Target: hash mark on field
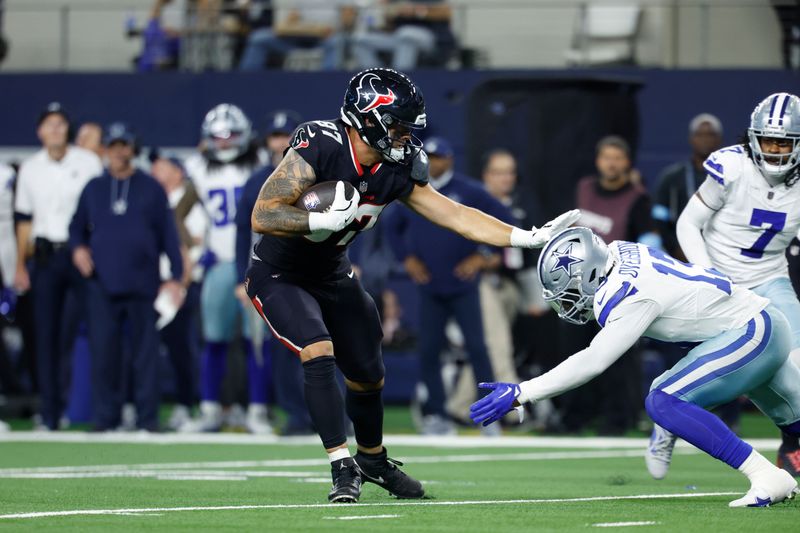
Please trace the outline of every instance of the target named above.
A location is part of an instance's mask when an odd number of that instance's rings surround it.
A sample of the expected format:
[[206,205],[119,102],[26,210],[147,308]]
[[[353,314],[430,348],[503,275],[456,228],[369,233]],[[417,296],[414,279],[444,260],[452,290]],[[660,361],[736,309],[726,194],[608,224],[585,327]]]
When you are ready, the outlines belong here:
[[604,523],[597,523],[591,525],[594,527],[617,527],[640,526],[656,525],[660,522],[652,521],[639,521],[637,522],[626,522]]
[[330,517],[322,517],[322,519],[327,520],[351,520],[374,519],[398,518],[402,515],[390,514],[384,514],[382,515],[362,515],[352,516]]
[[[400,502],[362,503],[357,504],[357,508],[372,507],[433,506],[510,505],[560,503],[579,503],[605,501],[613,501],[712,497],[738,495],[738,492],[713,492],[709,493],[685,493],[618,496],[602,496],[571,498],[549,499],[484,500],[462,501],[432,501],[428,500]],[[80,510],[19,513],[0,515],[0,519],[24,519],[63,516],[112,515],[132,513],[154,513],[200,511],[260,510],[281,509],[302,509],[331,508],[340,507],[340,504],[327,504],[282,504],[260,505],[179,507],[166,508],[84,509]]]

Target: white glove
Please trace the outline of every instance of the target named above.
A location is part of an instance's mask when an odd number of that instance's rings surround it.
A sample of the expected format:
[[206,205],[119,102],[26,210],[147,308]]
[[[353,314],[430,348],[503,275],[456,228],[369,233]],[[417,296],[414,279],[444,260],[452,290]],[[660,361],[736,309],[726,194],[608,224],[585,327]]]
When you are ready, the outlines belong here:
[[360,198],[358,191],[353,190],[353,196],[349,200],[345,198],[345,193],[344,182],[340,181],[336,184],[334,199],[330,207],[325,212],[309,212],[309,229],[313,232],[324,230],[335,232],[341,231],[352,222],[356,214]]
[[512,247],[529,248],[541,248],[556,234],[567,228],[580,218],[581,214],[580,209],[575,209],[566,212],[548,222],[540,228],[533,227],[531,231],[527,231],[520,228],[513,228],[510,239]]

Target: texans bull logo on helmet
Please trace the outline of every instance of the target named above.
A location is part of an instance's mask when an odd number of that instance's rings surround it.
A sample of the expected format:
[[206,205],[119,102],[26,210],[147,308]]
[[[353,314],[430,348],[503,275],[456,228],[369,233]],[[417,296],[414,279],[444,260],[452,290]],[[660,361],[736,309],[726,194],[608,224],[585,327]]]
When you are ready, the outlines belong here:
[[385,86],[381,87],[387,92],[382,92],[378,90],[378,86],[382,86],[380,77],[373,73],[368,73],[361,77],[357,90],[358,100],[354,105],[360,113],[365,113],[381,106],[391,104],[396,100],[396,96],[392,90]]
[[306,136],[305,128],[300,128],[296,133],[291,143],[291,147],[296,150],[298,149],[307,148],[309,145],[309,141]]

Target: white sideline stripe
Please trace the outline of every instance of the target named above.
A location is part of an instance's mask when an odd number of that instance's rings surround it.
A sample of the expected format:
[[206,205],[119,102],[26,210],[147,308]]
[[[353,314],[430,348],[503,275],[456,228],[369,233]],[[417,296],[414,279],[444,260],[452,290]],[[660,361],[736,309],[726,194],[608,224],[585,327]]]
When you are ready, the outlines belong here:
[[656,525],[660,522],[652,521],[639,521],[637,522],[627,522],[605,523],[597,523],[591,525],[594,527],[616,527],[639,526]]
[[117,469],[99,470],[93,465],[90,471],[84,471],[77,467],[71,471],[52,471],[45,468],[20,469],[10,472],[0,471],[0,479],[68,479],[91,478],[140,478],[155,477],[161,479],[171,478],[176,480],[179,476],[185,479],[219,479],[235,477],[245,480],[249,477],[292,478],[317,476],[319,472],[290,472],[268,471],[214,470],[167,470],[151,469],[147,470],[127,469]]
[[[0,469],[0,478],[33,477],[39,475],[56,477],[63,473],[67,478],[72,473],[83,474],[87,477],[119,477],[123,476],[144,477],[163,474],[167,471],[185,469],[216,468],[290,467],[328,466],[330,461],[326,458],[312,459],[243,461],[197,462],[193,463],[133,464],[69,466],[17,468]],[[398,457],[400,461],[416,464],[520,461],[551,460],[565,459],[576,460],[588,459],[644,457],[644,450],[610,450],[600,451],[534,452],[510,454],[483,454],[405,457]],[[315,477],[317,472],[298,472],[230,471],[229,474],[243,474],[266,477]],[[179,473],[207,474],[211,472],[201,470],[185,471]],[[687,454],[700,453],[696,450],[678,450],[678,454]]]
[[374,519],[399,518],[402,515],[390,514],[385,514],[381,515],[363,515],[353,516],[331,517],[322,517],[322,519],[327,520],[351,520]]
[[[489,500],[445,501],[420,501],[369,503],[357,503],[358,508],[373,507],[430,506],[452,506],[528,504],[569,503],[576,503],[602,501],[613,501],[712,497],[738,495],[738,492],[711,492],[707,493],[690,493],[584,497],[576,498],[544,499]],[[341,508],[340,504],[294,504],[207,506],[160,508],[89,509],[64,511],[54,511],[19,513],[0,515],[0,519],[21,519],[65,516],[108,515],[135,513],[153,513],[201,511],[254,510],[285,509],[294,509]]]
[[[320,446],[319,436],[291,437],[265,436],[231,433],[201,434],[187,434],[169,433],[161,434],[116,432],[102,433],[73,432],[11,431],[0,434],[0,444],[10,442],[114,443],[141,444],[163,444],[168,445],[193,444],[281,445],[293,447],[300,445]],[[599,437],[562,437],[516,436],[487,437],[481,436],[439,436],[435,437],[414,435],[384,435],[384,441],[387,446],[414,446],[438,448],[567,448],[577,449],[626,448],[644,449],[649,443],[649,438]],[[748,443],[758,449],[776,449],[782,442],[778,439],[748,439]],[[692,448],[689,444],[679,439],[676,446]]]

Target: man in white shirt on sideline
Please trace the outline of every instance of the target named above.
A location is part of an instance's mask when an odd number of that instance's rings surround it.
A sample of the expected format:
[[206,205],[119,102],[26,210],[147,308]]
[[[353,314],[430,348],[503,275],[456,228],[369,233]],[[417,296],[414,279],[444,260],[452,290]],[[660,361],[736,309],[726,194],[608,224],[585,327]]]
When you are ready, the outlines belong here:
[[[37,133],[43,148],[24,161],[19,170],[15,203],[17,254],[14,285],[18,292],[32,291],[36,336],[36,354],[42,424],[42,429],[57,430],[64,406],[61,384],[62,372],[62,349],[66,345],[61,336],[64,307],[68,291],[78,286],[81,277],[72,263],[68,244],[68,227],[83,188],[89,180],[102,172],[102,163],[94,153],[69,144],[69,118],[60,103],[52,102],[39,114]],[[26,263],[33,242],[34,270],[30,272]]]

